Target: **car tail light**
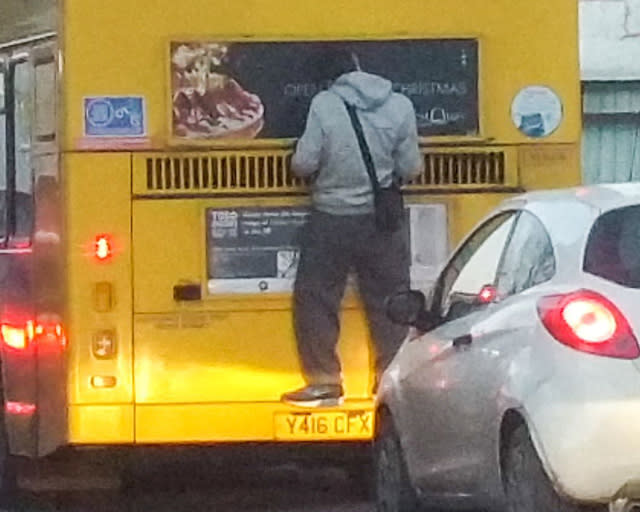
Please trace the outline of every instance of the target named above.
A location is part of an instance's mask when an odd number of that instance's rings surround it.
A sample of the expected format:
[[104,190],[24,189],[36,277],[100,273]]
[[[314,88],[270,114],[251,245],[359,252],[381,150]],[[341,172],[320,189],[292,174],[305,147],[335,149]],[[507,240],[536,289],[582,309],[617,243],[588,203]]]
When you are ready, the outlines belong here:
[[35,335],[35,329],[32,321],[30,321],[23,325],[14,325],[7,323],[2,323],[1,328],[2,338],[5,344],[13,349],[22,350],[26,349],[29,344],[33,339]]
[[627,359],[634,359],[640,357],[640,347],[627,321],[618,308],[610,301],[603,296],[595,292],[587,290],[582,290],[568,294],[547,296],[538,301],[538,313],[543,323],[552,336],[560,342],[580,351],[607,357]]
[[64,350],[67,342],[63,326],[58,322],[51,322],[45,321],[37,323],[32,321],[20,322],[13,322],[3,321],[0,325],[0,331],[3,343],[10,348],[17,350],[26,350],[31,344],[36,342],[42,345],[53,346],[58,346]]

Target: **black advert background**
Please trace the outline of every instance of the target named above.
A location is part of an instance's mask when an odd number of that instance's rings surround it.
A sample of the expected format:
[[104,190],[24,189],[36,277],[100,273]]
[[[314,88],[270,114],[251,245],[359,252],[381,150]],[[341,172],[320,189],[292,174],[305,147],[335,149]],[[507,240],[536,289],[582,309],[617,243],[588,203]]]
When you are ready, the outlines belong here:
[[478,91],[478,44],[476,39],[412,39],[410,40],[364,41],[305,42],[230,42],[225,66],[229,75],[236,79],[245,90],[260,97],[265,107],[265,125],[256,138],[294,138],[302,135],[310,102],[313,96],[328,85],[326,77],[318,76],[319,49],[329,44],[346,46],[357,55],[362,70],[383,76],[391,80],[396,91],[406,94],[412,101],[416,111],[419,136],[456,135],[477,135],[479,130]]

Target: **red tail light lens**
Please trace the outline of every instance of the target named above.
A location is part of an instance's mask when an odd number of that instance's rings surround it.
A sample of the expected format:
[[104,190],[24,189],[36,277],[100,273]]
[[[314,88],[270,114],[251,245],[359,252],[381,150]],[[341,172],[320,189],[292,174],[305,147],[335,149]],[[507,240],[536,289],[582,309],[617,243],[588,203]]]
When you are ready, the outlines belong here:
[[26,350],[32,343],[36,342],[43,346],[55,346],[64,349],[67,342],[65,333],[61,324],[56,322],[52,323],[44,322],[35,324],[32,320],[25,323],[16,324],[8,322],[3,322],[0,326],[0,332],[2,336],[2,340],[5,345],[16,350]]
[[26,349],[29,343],[33,340],[34,334],[34,329],[33,322],[27,322],[26,325],[19,326],[3,323],[1,327],[2,338],[5,344],[13,349],[22,350]]
[[538,313],[543,323],[552,336],[562,343],[580,351],[608,357],[627,359],[634,359],[640,357],[640,347],[627,321],[617,307],[610,301],[600,294],[586,290],[583,290],[568,294],[543,297],[538,304]]
[[5,411],[12,415],[18,415],[25,416],[34,414],[36,410],[36,405],[31,403],[17,402],[9,401],[5,403]]
[[109,236],[105,235],[101,235],[96,238],[94,248],[94,252],[97,259],[101,261],[105,261],[109,259],[112,255],[113,250],[112,247],[112,242]]

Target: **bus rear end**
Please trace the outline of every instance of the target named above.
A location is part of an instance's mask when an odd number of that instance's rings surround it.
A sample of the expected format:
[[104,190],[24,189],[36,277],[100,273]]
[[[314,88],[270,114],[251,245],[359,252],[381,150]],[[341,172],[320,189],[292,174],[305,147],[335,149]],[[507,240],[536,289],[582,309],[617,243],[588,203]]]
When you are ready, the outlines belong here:
[[[373,364],[366,321],[353,282],[345,294],[339,347],[346,399],[340,407],[317,410],[295,408],[280,401],[281,394],[304,384],[292,328],[291,293],[299,252],[299,239],[309,212],[307,184],[291,175],[289,164],[295,140],[302,132],[310,100],[326,83],[312,65],[319,43],[347,45],[358,55],[362,69],[387,76],[415,105],[426,171],[406,187],[414,287],[428,287],[452,247],[480,217],[502,199],[523,190],[574,185],[579,181],[580,92],[577,51],[577,1],[502,2],[489,10],[481,0],[453,0],[444,11],[438,1],[306,2],[299,1],[210,3],[202,0],[148,2],[133,16],[126,1],[65,0],[54,53],[60,93],[59,126],[62,136],[54,165],[62,187],[35,199],[35,211],[48,220],[47,208],[59,211],[60,225],[49,230],[60,235],[56,259],[46,260],[46,250],[30,246],[48,262],[34,265],[43,274],[34,297],[53,297],[49,328],[64,332],[64,364],[52,358],[49,374],[39,373],[42,389],[63,390],[46,407],[36,393],[32,398],[44,443],[40,455],[62,444],[85,445],[361,441],[373,436]],[[13,358],[4,365],[7,373],[29,367]],[[5,373],[14,385],[29,374]],[[29,354],[29,364],[41,364],[43,355]]]

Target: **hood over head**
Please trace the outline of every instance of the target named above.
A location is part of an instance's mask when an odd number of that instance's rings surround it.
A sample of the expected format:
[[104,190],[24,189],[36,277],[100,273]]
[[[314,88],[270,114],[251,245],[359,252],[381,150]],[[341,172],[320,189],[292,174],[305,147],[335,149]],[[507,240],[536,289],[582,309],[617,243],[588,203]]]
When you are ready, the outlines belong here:
[[361,110],[372,110],[383,104],[389,97],[392,93],[392,85],[391,81],[379,76],[360,71],[356,71],[344,74],[337,78],[330,88],[330,90],[340,96],[343,100]]

